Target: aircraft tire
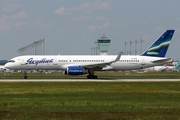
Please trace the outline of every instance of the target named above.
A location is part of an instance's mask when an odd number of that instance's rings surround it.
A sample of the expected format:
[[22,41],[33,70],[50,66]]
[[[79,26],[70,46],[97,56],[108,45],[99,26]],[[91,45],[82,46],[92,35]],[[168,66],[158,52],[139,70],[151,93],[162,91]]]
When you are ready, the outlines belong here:
[[87,75],[87,79],[96,79],[99,78],[95,75]]
[[27,76],[24,76],[24,79],[27,79]]
[[97,79],[98,78],[96,74],[95,76],[94,74],[93,79]]
[[87,79],[92,79],[92,76],[91,75],[87,75]]

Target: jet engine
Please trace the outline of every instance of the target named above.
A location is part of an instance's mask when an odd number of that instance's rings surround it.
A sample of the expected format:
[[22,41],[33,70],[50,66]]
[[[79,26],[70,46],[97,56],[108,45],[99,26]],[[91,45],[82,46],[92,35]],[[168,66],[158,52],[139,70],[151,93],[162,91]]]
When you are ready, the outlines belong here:
[[70,66],[66,68],[68,69],[66,71],[65,69],[65,74],[68,75],[80,75],[88,73],[84,70],[85,69],[80,66]]

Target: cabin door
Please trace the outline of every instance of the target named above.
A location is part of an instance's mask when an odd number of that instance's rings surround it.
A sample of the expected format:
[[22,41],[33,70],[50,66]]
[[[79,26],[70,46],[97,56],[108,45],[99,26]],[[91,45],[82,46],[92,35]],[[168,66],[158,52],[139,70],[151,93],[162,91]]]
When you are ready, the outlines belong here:
[[53,66],[54,65],[58,65],[58,61],[57,58],[54,58]]
[[26,63],[24,59],[21,60],[21,65],[25,65]]
[[145,65],[145,60],[146,59],[142,58],[141,63],[141,65]]

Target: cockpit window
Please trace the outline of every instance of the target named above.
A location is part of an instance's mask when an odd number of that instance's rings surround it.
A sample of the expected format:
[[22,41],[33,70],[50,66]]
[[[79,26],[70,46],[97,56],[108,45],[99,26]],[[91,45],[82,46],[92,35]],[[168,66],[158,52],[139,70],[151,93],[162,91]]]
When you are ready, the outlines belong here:
[[10,60],[7,62],[12,62],[12,63],[16,61],[14,60]]

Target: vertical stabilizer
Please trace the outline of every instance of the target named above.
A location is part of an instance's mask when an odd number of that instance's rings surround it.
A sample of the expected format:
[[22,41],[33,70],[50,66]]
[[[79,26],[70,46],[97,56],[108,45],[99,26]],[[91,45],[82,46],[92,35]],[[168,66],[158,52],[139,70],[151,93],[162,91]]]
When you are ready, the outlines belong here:
[[166,30],[151,46],[140,56],[145,56],[160,57],[165,57],[167,51],[169,46],[175,30]]
[[174,68],[177,69],[179,68],[180,62],[178,62],[175,66],[174,64]]

